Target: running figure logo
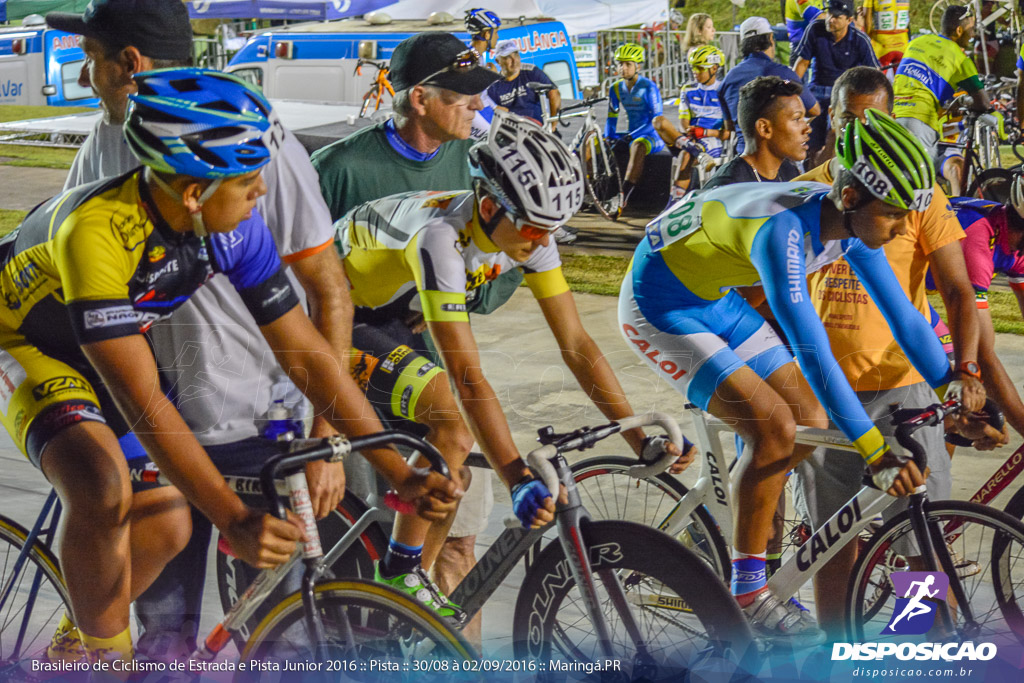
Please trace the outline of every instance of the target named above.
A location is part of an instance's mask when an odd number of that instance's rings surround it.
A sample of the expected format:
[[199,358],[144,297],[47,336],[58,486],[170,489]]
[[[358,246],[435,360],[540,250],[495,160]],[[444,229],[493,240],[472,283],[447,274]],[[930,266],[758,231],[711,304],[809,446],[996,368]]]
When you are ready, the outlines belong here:
[[946,599],[949,582],[947,575],[940,572],[895,572],[890,575],[896,595],[904,597],[898,597],[891,621],[883,631],[884,634],[918,635],[926,633],[933,625],[937,608],[937,601]]

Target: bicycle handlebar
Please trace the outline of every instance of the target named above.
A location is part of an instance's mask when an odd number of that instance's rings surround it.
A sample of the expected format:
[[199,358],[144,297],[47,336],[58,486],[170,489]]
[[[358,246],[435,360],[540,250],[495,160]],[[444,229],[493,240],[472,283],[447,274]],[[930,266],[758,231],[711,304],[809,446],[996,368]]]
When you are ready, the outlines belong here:
[[414,449],[427,459],[431,469],[441,474],[447,478],[451,477],[449,469],[441,454],[434,446],[422,439],[396,430],[387,430],[373,434],[349,439],[338,435],[322,439],[306,439],[290,442],[289,450],[271,457],[264,465],[259,476],[262,492],[273,514],[280,519],[286,519],[285,508],[276,493],[276,480],[286,474],[302,468],[306,463],[318,460],[338,460],[355,451],[395,444],[404,445]]
[[[913,455],[914,461],[922,472],[927,464],[927,454],[923,446],[913,438],[913,434],[922,427],[935,425],[941,423],[944,419],[960,410],[961,406],[960,401],[952,399],[940,404],[935,404],[911,417],[903,421],[896,428],[895,435],[897,442]],[[987,416],[986,422],[995,428],[1001,430],[1005,422],[1002,412],[993,400],[989,398],[985,403],[983,410]],[[960,445],[971,445],[970,441],[958,435],[952,435],[959,437],[960,441],[952,441]]]
[[[656,425],[664,429],[671,441],[681,448],[683,443],[682,433],[676,421],[669,415],[659,412],[652,412],[641,415],[633,416],[618,421],[596,427],[585,427],[566,434],[556,434],[551,426],[538,430],[538,439],[543,445],[527,454],[527,463],[539,476],[552,495],[557,495],[559,482],[556,470],[548,460],[561,452],[587,449],[593,447],[598,442],[614,434],[640,427]],[[631,476],[653,476],[665,471],[675,462],[676,457],[666,451],[653,463],[641,462],[631,467],[630,472]]]
[[608,99],[607,97],[597,97],[582,101],[583,102],[560,109],[558,113],[555,117],[560,124],[566,128],[570,125],[562,120],[562,115],[565,113],[587,108],[588,109],[599,103]]

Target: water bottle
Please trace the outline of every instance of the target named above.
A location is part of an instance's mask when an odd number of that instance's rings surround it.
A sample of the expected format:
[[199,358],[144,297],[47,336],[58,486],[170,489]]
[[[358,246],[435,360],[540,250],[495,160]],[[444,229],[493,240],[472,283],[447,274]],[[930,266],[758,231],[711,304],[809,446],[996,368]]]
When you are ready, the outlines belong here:
[[261,435],[267,439],[281,441],[289,441],[302,434],[302,426],[300,422],[292,419],[291,410],[284,404],[283,400],[275,400],[268,411],[266,424]]

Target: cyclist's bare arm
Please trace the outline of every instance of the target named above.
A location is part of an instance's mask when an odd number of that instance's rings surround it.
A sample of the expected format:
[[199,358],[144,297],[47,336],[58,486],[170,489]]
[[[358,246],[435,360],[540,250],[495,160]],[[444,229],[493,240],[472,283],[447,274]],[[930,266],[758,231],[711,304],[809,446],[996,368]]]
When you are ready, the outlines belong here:
[[969,109],[976,112],[987,112],[991,110],[992,97],[987,92],[986,88],[967,92],[971,99]]
[[[994,347],[995,336],[990,309],[977,309],[980,337],[978,360],[987,393],[992,397],[1002,410],[1008,424],[1020,434],[1024,436],[1024,405],[1017,390],[996,353]],[[1020,298],[1021,293],[1015,291]]]
[[557,115],[561,107],[561,95],[557,88],[555,88],[547,92],[550,115],[553,117]]
[[[309,315],[314,325],[341,357],[345,358],[351,343],[353,308],[346,278],[336,249],[328,248],[289,263],[307,297]],[[344,494],[345,482],[343,464],[318,460],[306,466],[312,505],[317,518],[323,518],[337,506]],[[311,437],[330,436],[336,432],[326,419],[319,415],[314,419],[311,431]]]
[[[557,341],[564,361],[573,373],[583,391],[608,420],[619,420],[635,414],[604,355],[582,324],[572,293],[564,292],[554,296],[542,298],[537,300],[547,323]],[[645,434],[640,428],[621,433],[637,455],[641,453]],[[675,445],[670,445],[669,450],[677,456],[682,454]]]
[[[341,433],[351,437],[368,435],[381,431],[382,427],[372,407],[348,372],[347,358],[343,360],[318,331],[299,306],[295,306],[292,310],[260,329],[282,368],[286,369],[291,379],[312,402],[316,413],[326,416],[333,427]],[[456,499],[461,495],[454,483],[436,473],[429,473],[410,468],[397,452],[389,448],[379,448],[360,452],[395,489],[404,501],[416,500],[422,517],[433,520],[443,518],[454,508]]]
[[248,508],[228,486],[176,409],[161,391],[156,363],[142,334],[83,344],[82,350],[108,388],[118,407],[156,464],[185,496],[216,525],[229,540],[235,552],[245,561],[259,568],[274,566],[288,560],[302,534],[297,518],[292,522],[283,521]]
[[[939,291],[947,309],[950,329],[953,340],[956,359],[954,367],[960,367],[962,362],[978,360],[980,335],[978,317],[976,313],[975,294],[969,278],[966,264],[960,242],[952,242],[928,254],[929,265]],[[982,410],[985,399],[985,388],[976,378],[960,374],[958,378],[963,381],[963,404],[968,413]]]

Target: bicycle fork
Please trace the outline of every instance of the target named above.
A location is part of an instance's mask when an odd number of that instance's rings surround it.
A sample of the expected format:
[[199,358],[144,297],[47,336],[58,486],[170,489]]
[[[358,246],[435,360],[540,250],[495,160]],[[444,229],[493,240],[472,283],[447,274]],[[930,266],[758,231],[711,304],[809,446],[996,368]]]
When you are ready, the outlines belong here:
[[[942,571],[949,578],[949,587],[956,600],[957,609],[964,615],[964,636],[969,639],[977,636],[980,632],[980,626],[975,620],[970,602],[961,582],[949,552],[942,529],[937,522],[929,522],[926,517],[925,504],[927,499],[925,494],[915,493],[910,497],[909,512],[912,529],[924,562],[925,571]],[[955,621],[948,600],[939,600],[938,611],[947,633],[956,633]]]
[[[552,460],[562,484],[567,488],[568,500],[566,506],[560,506],[557,525],[560,544],[567,559],[576,585],[581,593],[588,616],[597,634],[602,654],[609,659],[615,658],[615,651],[607,621],[601,610],[593,577],[594,573],[587,546],[582,535],[581,523],[590,520],[584,509],[570,468],[563,455],[558,454]],[[629,637],[636,646],[638,659],[645,662],[652,662],[653,658],[648,651],[621,582],[613,569],[598,570],[598,575],[616,610]]]

